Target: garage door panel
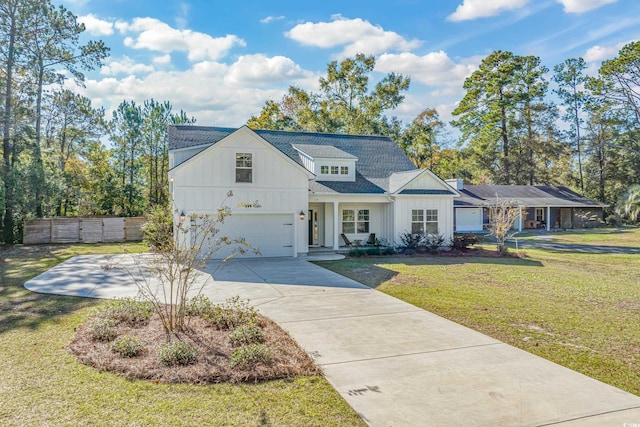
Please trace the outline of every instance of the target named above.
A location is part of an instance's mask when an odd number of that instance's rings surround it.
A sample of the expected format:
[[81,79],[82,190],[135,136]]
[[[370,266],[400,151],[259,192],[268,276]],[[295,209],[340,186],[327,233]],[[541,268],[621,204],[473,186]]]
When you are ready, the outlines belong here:
[[457,208],[456,211],[456,231],[460,232],[477,231],[482,231],[483,219],[482,208]]
[[[243,238],[252,246],[242,257],[253,257],[257,256],[270,257],[289,257],[294,255],[294,233],[293,216],[289,214],[262,214],[258,215],[232,215],[226,218],[224,224],[219,224],[220,233],[217,238],[225,236],[230,239]],[[213,257],[217,259],[229,256],[237,245],[222,247]],[[258,248],[261,255],[255,254],[252,248]]]

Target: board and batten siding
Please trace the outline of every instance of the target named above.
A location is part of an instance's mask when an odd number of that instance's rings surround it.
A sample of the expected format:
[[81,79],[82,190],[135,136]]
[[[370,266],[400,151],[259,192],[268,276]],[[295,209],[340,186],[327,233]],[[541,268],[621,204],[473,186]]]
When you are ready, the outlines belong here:
[[438,232],[450,241],[453,237],[453,196],[415,196],[407,195],[405,196],[396,196],[395,203],[395,218],[394,227],[396,232],[395,241],[400,242],[399,236],[404,233],[411,231],[411,215],[413,209],[438,209]]
[[[173,180],[174,202],[179,212],[192,213],[215,213],[221,206],[229,206],[234,214],[286,214],[298,216],[300,211],[307,212],[308,204],[308,185],[309,175],[302,166],[297,164],[249,130],[241,129],[186,161],[171,171],[170,176]],[[252,153],[252,183],[235,183],[235,159],[237,153]],[[298,253],[308,251],[307,221],[295,221],[295,246]],[[262,226],[257,220],[253,226],[258,228]],[[227,198],[228,191],[233,191],[233,197]],[[220,228],[224,234],[223,224]],[[252,234],[247,229],[247,235]]]

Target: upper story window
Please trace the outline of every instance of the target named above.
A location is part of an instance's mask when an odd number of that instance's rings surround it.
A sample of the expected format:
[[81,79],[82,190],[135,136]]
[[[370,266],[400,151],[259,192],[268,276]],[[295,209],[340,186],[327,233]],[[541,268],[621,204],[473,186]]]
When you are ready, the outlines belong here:
[[343,175],[348,175],[349,171],[348,170],[348,166],[341,166],[340,169],[340,174]]
[[237,183],[252,183],[252,153],[236,153],[236,166],[235,170],[236,180]]
[[328,174],[329,172],[329,167],[327,166],[321,166],[321,174]]
[[337,175],[338,173],[339,167],[337,166],[331,166],[331,174],[333,175]]
[[434,209],[414,209],[412,211],[411,226],[412,234],[438,234],[438,211]]

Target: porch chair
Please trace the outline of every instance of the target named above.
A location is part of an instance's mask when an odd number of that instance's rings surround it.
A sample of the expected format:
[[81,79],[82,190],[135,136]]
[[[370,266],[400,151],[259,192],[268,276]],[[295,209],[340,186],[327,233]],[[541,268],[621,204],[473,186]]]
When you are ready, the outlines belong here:
[[370,233],[368,240],[367,239],[366,245],[372,246],[376,245],[376,234],[374,233]]
[[352,243],[344,233],[341,233],[341,238],[342,238],[344,242],[347,247],[352,245]]

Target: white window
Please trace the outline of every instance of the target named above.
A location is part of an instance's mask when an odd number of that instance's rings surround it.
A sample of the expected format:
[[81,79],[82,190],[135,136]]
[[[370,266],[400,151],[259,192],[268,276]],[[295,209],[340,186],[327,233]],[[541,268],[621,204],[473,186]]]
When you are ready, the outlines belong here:
[[321,166],[321,174],[328,174],[329,172],[329,167],[325,165],[326,166]]
[[340,169],[340,174],[343,175],[348,175],[348,167],[346,166],[341,166]]
[[438,234],[438,211],[434,209],[412,209],[411,226],[411,234]]
[[545,217],[544,208],[536,208],[535,213],[536,218],[536,222],[541,223],[545,221]]
[[361,209],[357,210],[351,209],[346,209],[342,211],[342,233],[369,233],[369,209]]
[[236,153],[236,167],[235,171],[236,179],[236,183],[252,183],[252,153]]
[[338,166],[331,166],[331,174],[333,175],[337,175],[339,170]]

